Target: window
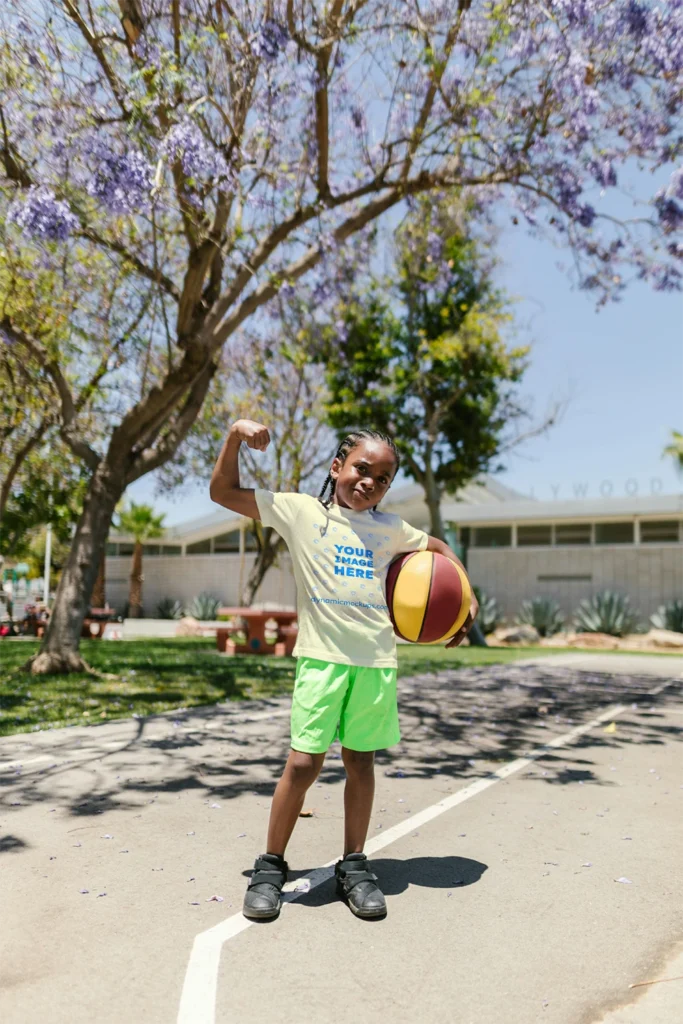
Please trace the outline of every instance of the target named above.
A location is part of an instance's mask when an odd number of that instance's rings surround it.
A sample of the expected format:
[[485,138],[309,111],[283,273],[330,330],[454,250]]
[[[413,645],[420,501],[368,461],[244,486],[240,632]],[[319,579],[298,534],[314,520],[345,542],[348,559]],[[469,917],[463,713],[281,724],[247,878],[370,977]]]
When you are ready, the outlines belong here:
[[511,544],[511,526],[500,526],[498,527],[490,527],[478,528],[474,530],[474,547],[482,548],[501,547],[509,547]]
[[240,530],[234,530],[220,535],[214,538],[214,552],[219,553],[238,552],[240,545]]
[[591,541],[591,524],[568,524],[556,525],[555,530],[555,541],[556,545],[590,545]]
[[606,522],[604,523],[596,523],[595,528],[595,536],[596,544],[629,544],[634,542],[634,524],[631,522]]
[[175,546],[161,545],[161,555],[168,555],[172,556],[181,554],[181,546]]
[[106,556],[116,556],[118,553],[118,545],[115,543],[106,543]]
[[120,556],[131,556],[134,551],[134,545],[127,543],[120,543],[118,546]]
[[665,520],[661,521],[642,521],[640,525],[640,535],[642,543],[652,543],[675,542],[679,541],[679,522],[676,520]]
[[517,535],[517,542],[518,546],[549,546],[552,542],[552,526],[538,524],[536,525],[518,526]]
[[210,538],[187,546],[186,551],[187,554],[207,554],[211,552],[211,543]]
[[471,542],[471,531],[469,527],[461,527],[459,530],[459,536],[460,542],[463,547],[469,546]]
[[143,552],[145,556],[158,556],[160,553],[160,545],[156,544],[144,544],[143,547]]

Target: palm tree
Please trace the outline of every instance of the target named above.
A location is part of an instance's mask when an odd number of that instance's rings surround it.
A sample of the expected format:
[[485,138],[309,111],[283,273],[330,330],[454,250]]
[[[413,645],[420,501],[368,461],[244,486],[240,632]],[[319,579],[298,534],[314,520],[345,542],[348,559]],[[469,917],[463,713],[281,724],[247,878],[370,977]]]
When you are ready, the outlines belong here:
[[164,530],[163,524],[164,514],[156,516],[152,507],[144,504],[137,504],[131,501],[129,508],[123,508],[119,510],[117,527],[121,532],[133,536],[135,541],[130,579],[129,604],[128,616],[132,618],[142,617],[142,586],[143,580],[142,567],[143,541],[163,536]]
[[683,433],[676,431],[671,431],[672,443],[664,449],[664,455],[672,457],[675,461],[679,470],[683,471]]

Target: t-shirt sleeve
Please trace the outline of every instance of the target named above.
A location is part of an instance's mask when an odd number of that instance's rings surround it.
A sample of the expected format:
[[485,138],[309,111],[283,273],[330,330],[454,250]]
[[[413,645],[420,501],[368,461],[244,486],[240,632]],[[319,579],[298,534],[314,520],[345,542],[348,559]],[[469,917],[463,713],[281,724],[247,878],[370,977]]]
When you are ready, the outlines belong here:
[[416,528],[398,517],[396,533],[392,539],[395,554],[412,551],[425,550],[427,547],[429,537],[425,531]]
[[296,493],[276,492],[256,488],[255,493],[255,499],[259,511],[260,519],[264,526],[274,528],[288,543],[298,514],[298,502],[302,496]]

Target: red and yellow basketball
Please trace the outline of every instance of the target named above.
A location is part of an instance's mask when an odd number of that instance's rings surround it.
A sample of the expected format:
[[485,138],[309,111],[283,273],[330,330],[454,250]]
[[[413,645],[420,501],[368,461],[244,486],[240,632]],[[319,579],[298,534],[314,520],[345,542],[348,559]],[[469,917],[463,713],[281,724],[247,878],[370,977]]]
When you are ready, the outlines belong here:
[[467,575],[455,562],[440,553],[423,550],[401,555],[392,562],[388,569],[386,587],[387,602],[395,633],[409,642],[424,644],[438,644],[448,641],[463,625],[470,610],[472,591]]

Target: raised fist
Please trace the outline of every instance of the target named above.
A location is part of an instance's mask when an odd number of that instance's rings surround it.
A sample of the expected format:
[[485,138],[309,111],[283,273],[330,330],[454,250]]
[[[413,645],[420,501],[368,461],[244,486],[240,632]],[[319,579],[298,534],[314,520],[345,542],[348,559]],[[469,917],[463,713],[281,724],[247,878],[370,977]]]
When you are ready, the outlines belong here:
[[231,428],[231,434],[247,444],[249,448],[265,451],[270,442],[270,437],[268,429],[262,424],[246,419],[240,419],[233,424]]

